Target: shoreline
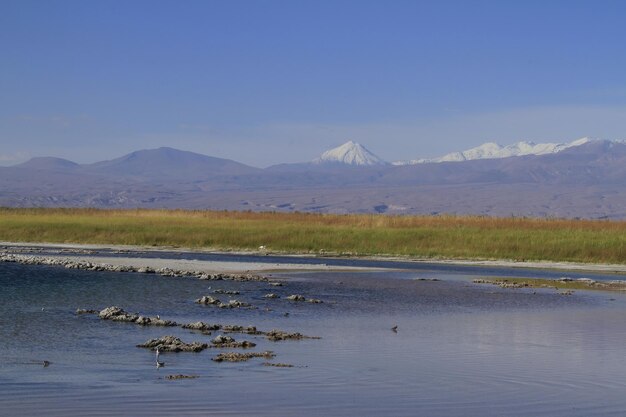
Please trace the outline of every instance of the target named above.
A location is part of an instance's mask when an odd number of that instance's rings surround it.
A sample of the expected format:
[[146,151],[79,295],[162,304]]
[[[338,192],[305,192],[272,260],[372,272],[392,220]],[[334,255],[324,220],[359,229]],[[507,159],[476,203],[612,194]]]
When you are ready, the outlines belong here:
[[[376,255],[364,256],[344,256],[329,254],[321,255],[317,254],[287,253],[282,252],[234,250],[230,251],[198,248],[187,248],[164,246],[150,246],[95,244],[18,242],[0,242],[0,247],[13,248],[56,249],[72,251],[106,250],[127,253],[129,257],[115,257],[80,255],[71,255],[74,260],[80,259],[88,262],[117,263],[122,259],[143,262],[142,266],[152,266],[144,264],[147,260],[159,265],[157,267],[164,267],[163,262],[174,263],[180,263],[183,267],[177,269],[194,268],[208,272],[218,272],[239,273],[244,272],[301,271],[364,270],[395,269],[393,268],[373,268],[334,266],[315,264],[264,263],[192,260],[186,260],[163,258],[133,258],[131,254],[144,252],[157,253],[175,252],[184,253],[238,255],[246,255],[290,257],[300,259],[312,258],[317,259],[347,259],[398,262],[410,262],[418,264],[428,264],[451,265],[485,267],[501,267],[527,269],[541,269],[545,270],[587,272],[599,272],[620,275],[626,275],[626,264],[591,264],[570,262],[542,261],[484,260],[460,259],[439,259]],[[49,255],[49,257],[63,257],[63,255]]]

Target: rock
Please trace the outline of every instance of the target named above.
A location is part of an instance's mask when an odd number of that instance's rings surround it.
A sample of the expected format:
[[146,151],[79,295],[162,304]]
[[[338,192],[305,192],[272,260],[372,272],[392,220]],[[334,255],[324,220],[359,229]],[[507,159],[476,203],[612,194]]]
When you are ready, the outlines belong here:
[[283,283],[279,282],[270,282],[270,285],[277,287],[282,287],[283,285]]
[[165,379],[170,380],[190,379],[194,379],[199,378],[199,376],[193,375],[188,375],[178,374],[176,375],[169,375],[165,377]]
[[274,367],[289,368],[294,367],[294,365],[282,363],[276,363],[264,362],[263,365],[265,366]]
[[251,307],[251,305],[247,303],[237,300],[231,300],[225,304],[218,299],[210,296],[204,296],[194,302],[207,305],[214,305],[220,308],[232,308]]
[[288,300],[295,301],[305,301],[306,299],[303,295],[295,294],[287,297]]
[[208,344],[204,343],[194,342],[189,344],[174,336],[162,336],[164,337],[149,340],[143,344],[137,345],[137,347],[148,348],[155,351],[157,347],[160,352],[199,352],[207,348]]
[[139,316],[135,321],[136,324],[143,325],[149,325],[169,327],[173,326],[177,326],[177,323],[172,321],[164,320],[157,318],[153,318],[149,317]]
[[134,322],[140,325],[148,325],[151,323],[151,319],[149,317],[139,316]]
[[271,359],[276,356],[273,352],[269,351],[263,352],[248,352],[244,353],[234,352],[221,353],[211,359],[216,362],[225,362],[223,361],[232,362],[239,362],[246,361],[252,358],[263,357],[261,358]]
[[137,272],[140,273],[155,273],[155,271],[153,268],[146,266],[145,267],[141,267],[137,269]]
[[146,317],[133,313],[129,313],[117,306],[112,306],[106,308],[98,313],[100,318],[106,320],[135,323],[141,325],[168,326],[177,326],[176,322],[167,320],[163,320],[158,317]]
[[233,332],[250,334],[255,335],[259,334],[263,334],[262,332],[258,331],[256,327],[254,326],[250,326],[230,325],[226,325],[221,328],[225,332]]
[[218,307],[223,308],[234,308],[251,307],[251,305],[247,303],[237,300],[231,300],[227,303],[222,303],[218,304]]
[[297,332],[291,333],[279,330],[274,329],[265,333],[267,339],[273,341],[290,340],[313,339],[319,339],[319,337],[306,336],[302,334]]
[[314,303],[316,304],[323,303],[323,301],[318,299],[307,299],[306,301],[310,303]]
[[140,317],[136,314],[128,313],[121,308],[116,306],[112,306],[104,309],[98,314],[101,319],[107,320],[127,322],[134,322]]
[[231,343],[235,341],[235,339],[229,336],[219,335],[213,339],[212,342],[215,345],[229,343]]
[[169,268],[160,268],[155,271],[155,273],[168,277],[172,277],[176,276],[176,272],[173,270]]
[[196,303],[208,305],[217,305],[222,304],[220,300],[216,298],[209,296],[203,296],[195,301]]
[[249,348],[257,346],[254,342],[244,341],[238,342],[233,338],[229,336],[219,335],[212,340],[212,344],[216,347],[225,348]]
[[176,322],[168,320],[164,320],[159,318],[150,318],[150,325],[159,326],[170,327],[179,325]]
[[263,296],[264,298],[273,299],[280,298],[280,296],[274,293],[268,293]]
[[206,332],[207,331],[211,331],[218,330],[222,327],[221,326],[217,324],[209,324],[199,321],[198,322],[186,324],[182,325],[182,328],[187,329],[202,331]]
[[214,294],[221,294],[232,295],[236,295],[240,294],[240,292],[235,290],[230,290],[216,289],[215,291],[214,289]]
[[88,309],[79,309],[81,308],[77,309],[75,313],[78,315],[79,314],[99,314],[99,312],[98,310]]

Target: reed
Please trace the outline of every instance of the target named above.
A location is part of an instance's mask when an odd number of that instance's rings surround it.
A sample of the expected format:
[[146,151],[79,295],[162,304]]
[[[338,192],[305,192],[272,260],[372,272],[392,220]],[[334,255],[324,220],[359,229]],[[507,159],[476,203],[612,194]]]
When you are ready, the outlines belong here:
[[538,260],[626,264],[626,221],[483,217],[475,216],[399,216],[377,215],[335,215],[331,214],[168,210],[36,209],[2,208],[0,212],[0,240],[19,242],[89,243],[222,249],[255,249],[262,245],[276,252],[349,254],[354,255],[396,255],[433,258]]

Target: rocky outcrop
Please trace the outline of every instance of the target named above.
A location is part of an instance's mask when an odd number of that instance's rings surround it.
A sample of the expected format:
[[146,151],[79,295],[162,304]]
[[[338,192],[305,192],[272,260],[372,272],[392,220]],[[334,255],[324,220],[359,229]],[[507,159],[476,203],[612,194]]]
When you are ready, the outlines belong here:
[[249,303],[247,303],[237,300],[230,300],[226,303],[223,302],[216,298],[209,296],[204,296],[194,301],[197,303],[207,305],[213,305],[220,308],[231,309],[233,308],[252,307]]
[[177,326],[176,322],[167,320],[163,320],[158,317],[149,317],[143,316],[133,313],[129,313],[117,306],[112,306],[104,309],[99,312],[98,315],[101,319],[122,322],[134,323],[140,325],[144,325],[163,326],[168,327],[173,326]]
[[206,295],[194,301],[196,302],[196,303],[208,305],[217,305],[222,304],[220,300],[211,296],[206,296]]
[[237,300],[231,300],[227,303],[220,303],[217,307],[224,308],[243,308],[252,307],[252,305],[248,303]]
[[209,344],[197,342],[186,343],[177,337],[173,336],[162,336],[164,337],[149,340],[143,344],[137,345],[137,347],[146,348],[153,350],[159,349],[160,352],[199,352],[207,348]]
[[256,344],[252,342],[246,341],[237,341],[233,338],[229,336],[221,335],[216,336],[211,342],[214,347],[225,348],[251,348],[256,346]]
[[321,300],[312,298],[308,299],[302,295],[298,294],[294,294],[287,297],[286,298],[291,301],[296,301],[301,302],[306,301],[306,302],[318,304],[324,302]]
[[291,333],[275,329],[265,333],[267,339],[272,341],[291,340],[314,339],[319,339],[319,337],[306,336],[302,334],[297,332]]
[[280,298],[280,296],[274,293],[270,293],[266,294],[262,297],[269,299],[275,299]]
[[221,325],[215,324],[208,324],[201,321],[200,321],[192,323],[184,324],[183,323],[182,328],[186,329],[202,331],[203,332],[207,332],[221,329]]
[[230,325],[226,325],[221,327],[224,332],[239,333],[244,333],[254,335],[263,334],[263,332],[256,330],[258,329],[254,326],[250,326]]

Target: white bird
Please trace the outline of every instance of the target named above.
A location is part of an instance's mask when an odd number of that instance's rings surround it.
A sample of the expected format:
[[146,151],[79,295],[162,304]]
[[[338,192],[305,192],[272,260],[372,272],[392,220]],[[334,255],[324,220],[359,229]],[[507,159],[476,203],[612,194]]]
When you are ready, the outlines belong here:
[[156,367],[159,368],[164,366],[165,365],[164,362],[160,362],[159,360],[159,356],[160,352],[159,353],[159,349],[157,346],[156,353]]

